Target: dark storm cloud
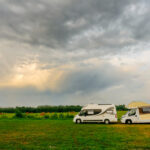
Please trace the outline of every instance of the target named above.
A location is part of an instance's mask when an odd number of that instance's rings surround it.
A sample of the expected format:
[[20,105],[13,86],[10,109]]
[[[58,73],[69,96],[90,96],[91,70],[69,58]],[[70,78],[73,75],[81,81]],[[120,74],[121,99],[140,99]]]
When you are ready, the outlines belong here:
[[73,93],[80,92],[85,94],[88,93],[88,94],[93,92],[102,91],[107,88],[113,87],[114,86],[123,84],[126,80],[130,80],[127,78],[132,77],[131,75],[121,71],[120,69],[109,64],[104,64],[97,67],[90,67],[86,68],[86,67],[74,70],[68,73],[65,77],[61,82],[60,86],[61,88],[61,92],[65,93],[65,92],[69,93]]
[[[127,9],[134,1],[126,0],[111,0],[113,1],[105,0],[89,0],[63,1],[53,0],[49,1],[45,0],[39,0],[35,1],[31,0],[16,0],[12,1],[10,0],[0,1],[0,29],[1,27],[0,38],[2,39],[6,39],[19,41],[28,43],[32,45],[42,45],[57,49],[68,49],[68,50],[84,48],[98,49],[99,48],[120,48],[134,43],[134,40],[131,41],[130,38],[132,38],[132,28],[131,31],[131,36],[126,33],[122,35],[121,31],[127,28],[120,22],[122,18],[124,13]],[[136,15],[131,17],[127,18],[130,23],[132,17],[136,17]],[[121,38],[126,35],[126,40]],[[142,17],[146,18],[147,14]],[[131,27],[129,24],[129,31]],[[122,39],[122,41],[119,40]]]

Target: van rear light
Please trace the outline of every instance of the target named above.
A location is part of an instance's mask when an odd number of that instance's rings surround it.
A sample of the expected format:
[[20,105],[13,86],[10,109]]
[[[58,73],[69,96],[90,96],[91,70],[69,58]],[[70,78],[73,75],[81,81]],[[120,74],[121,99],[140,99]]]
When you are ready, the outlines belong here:
[[115,114],[115,118],[117,118],[117,114]]

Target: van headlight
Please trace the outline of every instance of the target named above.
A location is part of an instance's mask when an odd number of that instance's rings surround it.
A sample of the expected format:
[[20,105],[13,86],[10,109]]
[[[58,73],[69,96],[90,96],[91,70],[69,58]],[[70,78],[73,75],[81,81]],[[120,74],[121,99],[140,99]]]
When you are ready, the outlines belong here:
[[120,117],[123,118],[125,118],[125,116]]

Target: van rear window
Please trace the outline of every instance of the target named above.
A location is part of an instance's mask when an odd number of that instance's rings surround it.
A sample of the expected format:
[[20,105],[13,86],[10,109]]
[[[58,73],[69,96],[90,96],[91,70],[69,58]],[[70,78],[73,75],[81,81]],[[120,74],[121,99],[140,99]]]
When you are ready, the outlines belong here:
[[139,108],[140,115],[141,114],[143,114],[150,113],[150,107],[146,107],[144,108]]
[[100,109],[95,109],[94,112],[94,114],[98,114],[102,112],[102,110]]

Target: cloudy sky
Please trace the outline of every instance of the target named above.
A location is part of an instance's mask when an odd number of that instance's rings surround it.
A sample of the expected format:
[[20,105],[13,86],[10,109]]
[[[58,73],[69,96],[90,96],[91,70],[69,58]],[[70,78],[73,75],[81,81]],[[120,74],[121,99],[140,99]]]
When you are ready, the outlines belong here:
[[19,106],[23,105],[28,106],[47,105],[66,105],[77,104],[82,105],[88,103],[105,103],[126,104],[132,101],[141,101],[150,102],[150,1],[148,0],[84,0],[0,0],[0,106]]

